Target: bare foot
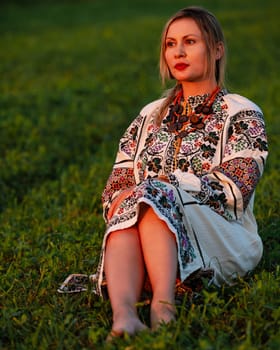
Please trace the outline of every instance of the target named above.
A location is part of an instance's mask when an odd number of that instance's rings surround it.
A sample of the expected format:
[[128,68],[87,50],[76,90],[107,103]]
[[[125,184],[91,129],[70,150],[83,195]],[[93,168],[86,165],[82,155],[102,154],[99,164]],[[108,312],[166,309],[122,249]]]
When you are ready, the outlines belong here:
[[137,314],[134,310],[125,309],[115,313],[113,319],[113,324],[112,329],[107,338],[107,341],[109,341],[113,339],[113,338],[122,337],[126,334],[130,336],[134,335],[139,332],[144,330],[147,329],[147,326],[141,322]]
[[174,305],[167,302],[161,301],[153,301],[151,307],[151,326],[153,330],[157,329],[160,325],[160,324],[164,323],[166,324],[176,320],[176,310]]

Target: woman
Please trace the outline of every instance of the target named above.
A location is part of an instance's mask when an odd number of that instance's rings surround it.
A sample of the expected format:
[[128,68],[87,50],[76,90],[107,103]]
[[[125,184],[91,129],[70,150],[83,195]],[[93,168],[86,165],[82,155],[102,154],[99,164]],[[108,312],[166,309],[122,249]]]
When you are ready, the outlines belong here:
[[198,271],[213,270],[213,282],[218,285],[231,282],[236,276],[243,276],[257,265],[262,255],[262,246],[253,212],[253,206],[255,189],[263,171],[267,152],[266,138],[262,113],[259,107],[244,97],[230,93],[223,88],[225,57],[225,47],[223,34],[219,24],[212,14],[202,8],[190,7],[177,12],[167,23],[162,35],[160,62],[160,70],[163,80],[174,79],[176,83],[166,96],[145,106],[121,138],[115,164],[102,195],[107,230],[104,239],[99,272],[99,289],[105,278],[113,313],[113,323],[111,335],[133,334],[146,328],[137,315],[136,304],[140,297],[145,279],[149,279],[152,290],[150,317],[152,329],[162,322],[167,323],[175,319],[174,299],[176,278],[182,282]]

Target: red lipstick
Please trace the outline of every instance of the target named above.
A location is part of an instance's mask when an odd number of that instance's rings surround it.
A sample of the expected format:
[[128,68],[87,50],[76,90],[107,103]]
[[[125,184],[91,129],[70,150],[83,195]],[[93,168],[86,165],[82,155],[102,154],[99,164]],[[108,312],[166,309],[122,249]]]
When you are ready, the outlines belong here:
[[178,63],[175,65],[175,69],[181,71],[187,68],[188,66],[188,64],[184,63]]

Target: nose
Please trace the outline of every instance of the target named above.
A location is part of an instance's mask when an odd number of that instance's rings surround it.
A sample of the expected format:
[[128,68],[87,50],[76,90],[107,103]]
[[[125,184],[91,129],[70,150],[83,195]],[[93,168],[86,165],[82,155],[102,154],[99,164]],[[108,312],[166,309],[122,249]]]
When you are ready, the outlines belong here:
[[179,44],[177,47],[177,49],[175,53],[175,57],[179,58],[181,57],[185,57],[186,55],[186,53],[185,48],[183,44]]

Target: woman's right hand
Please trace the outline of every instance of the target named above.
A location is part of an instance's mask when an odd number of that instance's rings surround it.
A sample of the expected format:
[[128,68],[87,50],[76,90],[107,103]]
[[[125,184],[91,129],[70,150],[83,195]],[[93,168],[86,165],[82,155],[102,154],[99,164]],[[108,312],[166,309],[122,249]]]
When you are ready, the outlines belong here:
[[119,206],[124,199],[131,194],[134,188],[128,188],[119,193],[119,194],[112,202],[107,214],[107,219],[110,220],[113,215],[115,211]]

